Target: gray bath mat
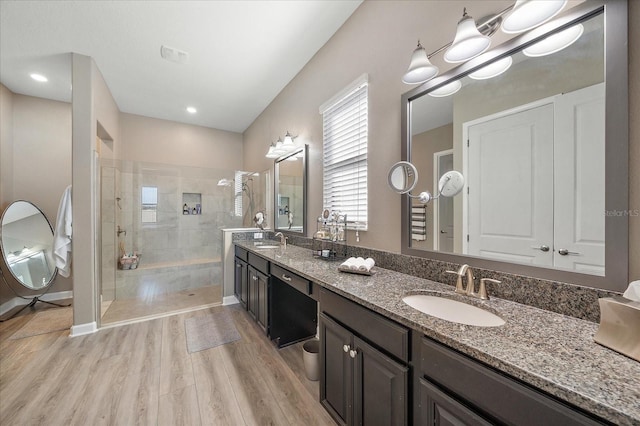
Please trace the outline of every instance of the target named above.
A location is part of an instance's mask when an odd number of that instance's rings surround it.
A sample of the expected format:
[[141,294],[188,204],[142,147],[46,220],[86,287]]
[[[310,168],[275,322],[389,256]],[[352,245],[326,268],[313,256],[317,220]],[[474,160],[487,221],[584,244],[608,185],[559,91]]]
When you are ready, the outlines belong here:
[[201,317],[189,318],[185,320],[185,328],[188,353],[192,353],[208,349],[235,341],[239,340],[241,337],[234,324],[232,316],[229,312],[224,311]]

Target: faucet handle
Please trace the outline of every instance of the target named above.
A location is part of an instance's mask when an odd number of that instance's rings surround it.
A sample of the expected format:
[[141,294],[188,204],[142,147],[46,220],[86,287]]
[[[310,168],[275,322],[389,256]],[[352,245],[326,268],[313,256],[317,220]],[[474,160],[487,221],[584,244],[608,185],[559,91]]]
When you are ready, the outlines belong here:
[[463,286],[462,280],[463,274],[458,271],[456,271],[446,270],[445,273],[456,275],[457,275],[456,287],[455,292],[458,293],[465,293]]
[[486,290],[486,282],[490,282],[492,283],[499,284],[502,282],[501,281],[489,278],[482,278],[480,281],[480,286],[478,294],[479,299],[488,300],[489,296]]

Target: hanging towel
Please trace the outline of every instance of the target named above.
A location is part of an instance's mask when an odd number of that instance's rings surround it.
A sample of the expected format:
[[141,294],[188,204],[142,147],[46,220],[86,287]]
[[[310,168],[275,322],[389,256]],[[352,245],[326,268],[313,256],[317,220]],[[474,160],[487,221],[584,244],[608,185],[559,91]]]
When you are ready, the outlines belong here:
[[54,233],[54,253],[55,265],[58,269],[61,276],[65,277],[69,277],[71,272],[72,233],[72,188],[70,184],[65,190],[60,201]]

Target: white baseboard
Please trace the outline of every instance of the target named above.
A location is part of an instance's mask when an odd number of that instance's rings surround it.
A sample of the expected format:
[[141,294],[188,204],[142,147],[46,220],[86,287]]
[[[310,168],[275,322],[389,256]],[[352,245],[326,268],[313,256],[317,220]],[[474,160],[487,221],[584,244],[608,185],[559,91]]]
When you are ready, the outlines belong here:
[[[14,297],[14,298],[0,305],[0,315],[3,315],[11,310],[16,307],[21,306],[27,305],[31,302],[32,298],[27,299],[23,299],[18,297]],[[68,299],[73,297],[73,291],[62,291],[60,292],[50,293],[43,295],[40,299],[44,301],[54,301],[59,300]]]
[[96,321],[78,325],[73,325],[71,328],[70,337],[75,337],[94,333],[98,330]]
[[234,296],[233,295],[231,296],[227,296],[223,297],[223,301],[222,305],[225,306],[229,305],[238,304],[239,303],[238,299]]

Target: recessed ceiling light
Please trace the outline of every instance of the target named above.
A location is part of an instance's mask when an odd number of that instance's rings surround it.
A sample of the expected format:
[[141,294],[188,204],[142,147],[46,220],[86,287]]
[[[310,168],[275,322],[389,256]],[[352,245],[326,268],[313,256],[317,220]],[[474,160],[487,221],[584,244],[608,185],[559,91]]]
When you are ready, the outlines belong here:
[[192,114],[193,114],[197,113],[197,109],[194,107],[190,106],[186,108],[186,111]]
[[46,82],[48,81],[47,77],[44,76],[40,74],[34,73],[33,73],[29,75],[31,78],[39,82]]

